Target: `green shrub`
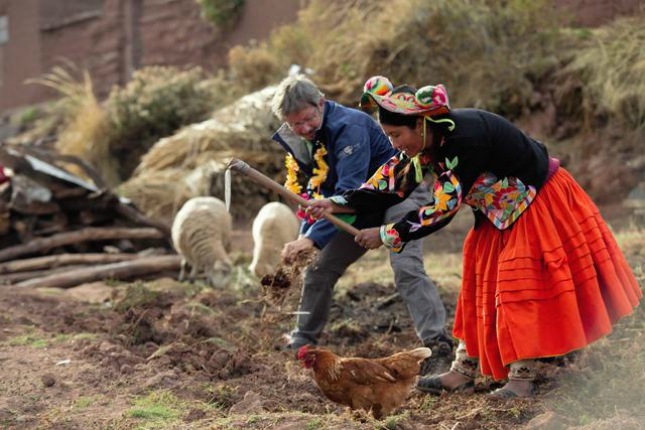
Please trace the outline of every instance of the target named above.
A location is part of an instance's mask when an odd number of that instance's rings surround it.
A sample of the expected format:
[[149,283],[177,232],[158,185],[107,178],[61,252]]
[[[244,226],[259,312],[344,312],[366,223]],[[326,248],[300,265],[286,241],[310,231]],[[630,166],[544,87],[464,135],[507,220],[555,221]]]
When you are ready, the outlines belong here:
[[106,103],[109,126],[110,151],[117,159],[122,160],[120,175],[122,179],[127,178],[137,165],[140,157],[158,140],[173,133],[182,126],[203,120],[213,108],[216,95],[202,85],[204,74],[200,68],[193,68],[189,70],[181,70],[171,67],[154,66],[141,69],[135,72],[132,79],[125,87],[113,89]]
[[230,28],[235,24],[242,15],[245,1],[243,0],[196,0],[202,10],[202,16],[204,19],[218,28]]

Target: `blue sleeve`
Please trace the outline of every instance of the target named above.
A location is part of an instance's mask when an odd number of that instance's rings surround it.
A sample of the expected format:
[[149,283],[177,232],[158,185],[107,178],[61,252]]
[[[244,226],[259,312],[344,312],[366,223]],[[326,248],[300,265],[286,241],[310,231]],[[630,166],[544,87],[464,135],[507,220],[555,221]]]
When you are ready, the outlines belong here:
[[330,222],[324,219],[316,221],[312,224],[303,223],[301,230],[302,235],[312,240],[317,248],[321,249],[340,231]]

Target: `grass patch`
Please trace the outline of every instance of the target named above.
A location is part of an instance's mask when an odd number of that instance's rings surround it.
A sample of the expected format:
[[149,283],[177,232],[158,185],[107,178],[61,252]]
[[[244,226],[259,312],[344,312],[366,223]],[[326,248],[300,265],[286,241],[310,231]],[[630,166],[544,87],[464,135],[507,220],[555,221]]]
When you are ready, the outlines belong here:
[[80,340],[94,340],[99,338],[99,335],[95,333],[83,333],[71,334],[59,333],[55,335],[53,340],[56,342],[63,342],[72,341],[72,342]]
[[205,387],[207,392],[210,394],[211,398],[210,403],[216,408],[224,410],[230,408],[234,403],[234,397],[237,391],[235,387],[225,383],[220,383],[214,386],[210,385]]
[[73,405],[73,409],[83,409],[87,408],[91,406],[97,402],[97,400],[96,396],[82,396],[77,399],[76,400]]
[[3,343],[4,345],[11,346],[28,346],[36,348],[46,348],[48,345],[48,341],[41,337],[31,334],[24,334],[26,335],[21,335],[10,338]]
[[158,423],[162,422],[166,425],[169,425],[180,417],[182,413],[188,410],[187,404],[181,401],[173,394],[168,391],[155,391],[143,398],[136,399],[133,406],[126,412],[127,417],[141,419]]
[[143,283],[139,282],[135,282],[127,286],[124,297],[114,306],[115,311],[120,312],[125,312],[133,308],[141,308],[145,309],[153,307],[157,302],[161,294],[159,291],[154,291]]

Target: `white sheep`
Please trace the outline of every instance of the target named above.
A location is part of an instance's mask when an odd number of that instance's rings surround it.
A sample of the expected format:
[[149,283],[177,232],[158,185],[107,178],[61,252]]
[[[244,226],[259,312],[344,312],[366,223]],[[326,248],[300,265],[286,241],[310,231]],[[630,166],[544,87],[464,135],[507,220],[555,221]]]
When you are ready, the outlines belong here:
[[224,202],[214,197],[196,197],[187,201],[176,215],[172,227],[172,239],[175,248],[182,258],[179,280],[183,281],[185,277],[186,263],[192,267],[189,279],[192,283],[199,272],[204,272],[210,286],[224,287],[229,281],[232,266],[229,256],[231,242],[230,235],[232,227],[231,215],[227,212]]
[[254,245],[253,259],[249,267],[250,271],[261,277],[274,271],[280,261],[280,257],[283,246],[287,243],[296,239],[298,235],[300,222],[292,210],[285,204],[278,202],[272,202],[263,206],[254,220],[252,228],[252,233]]

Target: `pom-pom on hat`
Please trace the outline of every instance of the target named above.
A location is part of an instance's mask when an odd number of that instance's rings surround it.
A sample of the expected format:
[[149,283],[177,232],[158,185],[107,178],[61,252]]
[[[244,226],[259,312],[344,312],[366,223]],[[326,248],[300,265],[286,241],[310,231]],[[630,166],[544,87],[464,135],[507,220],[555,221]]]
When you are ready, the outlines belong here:
[[374,76],[366,81],[364,88],[364,93],[361,98],[360,107],[366,111],[372,111],[376,109],[377,105],[391,112],[407,115],[415,115],[434,116],[447,113],[450,111],[447,92],[442,83],[435,86],[430,85],[422,87],[413,94],[409,92],[395,92],[392,84],[387,77],[379,76]]

